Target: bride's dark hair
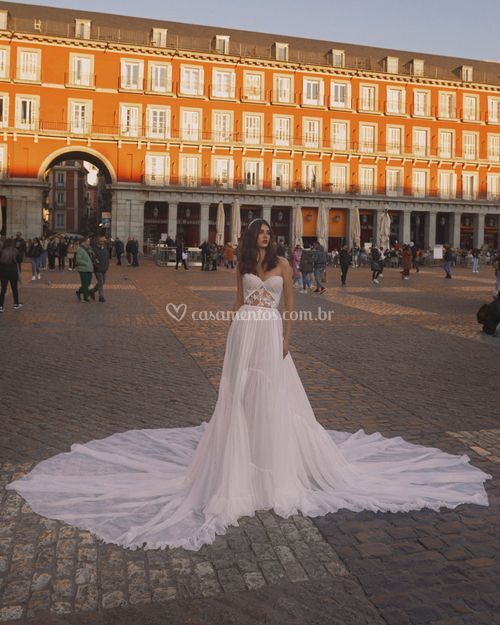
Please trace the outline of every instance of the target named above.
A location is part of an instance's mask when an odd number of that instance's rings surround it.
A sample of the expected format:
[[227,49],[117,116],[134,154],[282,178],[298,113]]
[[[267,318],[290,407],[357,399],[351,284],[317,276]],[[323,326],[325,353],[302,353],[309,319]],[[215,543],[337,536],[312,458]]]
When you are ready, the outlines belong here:
[[259,251],[257,241],[262,225],[266,225],[269,229],[270,233],[270,240],[266,250],[263,262],[263,268],[266,273],[277,266],[278,262],[275,237],[270,225],[266,220],[258,218],[252,221],[245,232],[242,241],[242,246],[239,264],[239,269],[241,274],[250,273],[256,274]]

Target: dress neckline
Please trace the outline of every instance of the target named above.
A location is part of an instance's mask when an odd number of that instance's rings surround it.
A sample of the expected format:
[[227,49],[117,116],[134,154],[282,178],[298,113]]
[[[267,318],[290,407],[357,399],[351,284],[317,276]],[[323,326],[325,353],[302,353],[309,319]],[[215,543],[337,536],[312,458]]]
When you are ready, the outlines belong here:
[[273,278],[279,278],[283,279],[283,276],[277,274],[270,276],[267,278],[263,280],[258,274],[254,274],[249,272],[247,272],[243,275],[249,275],[257,277],[263,284],[267,282],[269,280]]

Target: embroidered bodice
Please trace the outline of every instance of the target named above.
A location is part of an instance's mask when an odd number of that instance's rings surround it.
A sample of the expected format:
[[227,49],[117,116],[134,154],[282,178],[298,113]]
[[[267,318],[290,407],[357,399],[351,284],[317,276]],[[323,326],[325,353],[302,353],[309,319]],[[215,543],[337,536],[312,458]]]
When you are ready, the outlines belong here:
[[243,283],[243,290],[244,304],[269,308],[277,308],[280,301],[283,285],[283,281],[282,276],[277,275],[271,276],[264,281],[257,275],[249,273],[245,273],[242,277]]

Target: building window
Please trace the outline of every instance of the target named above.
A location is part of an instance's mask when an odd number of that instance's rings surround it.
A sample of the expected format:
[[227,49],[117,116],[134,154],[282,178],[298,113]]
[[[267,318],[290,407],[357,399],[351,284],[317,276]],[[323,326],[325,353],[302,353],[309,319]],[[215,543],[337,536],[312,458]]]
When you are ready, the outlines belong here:
[[[488,121],[494,123],[500,123],[500,98],[490,97],[488,100]],[[1,70],[1,60],[0,62],[0,72]]]
[[366,86],[361,86],[360,110],[365,111],[373,112],[377,110],[377,90],[375,86]]
[[6,10],[0,10],[0,30],[7,30],[8,24],[8,11]]
[[292,76],[274,76],[274,101],[280,103],[291,103],[292,101],[293,87]]
[[463,119],[467,121],[475,121],[478,119],[478,115],[479,103],[478,96],[469,96],[463,95]]
[[7,165],[6,146],[1,146],[0,144],[0,179],[5,178],[6,175]]
[[93,86],[94,81],[93,70],[93,57],[89,56],[84,56],[70,55],[70,84],[77,86]]
[[38,82],[40,79],[40,70],[41,50],[34,50],[18,49],[18,73],[17,78],[21,80]]
[[7,94],[0,94],[0,128],[8,127],[9,123],[8,124],[9,119],[8,118],[9,98]]
[[332,134],[331,138],[332,144],[332,149],[337,150],[348,150],[348,122],[332,122]]
[[199,141],[201,135],[200,112],[195,110],[181,110],[181,139],[191,141]]
[[264,81],[263,74],[257,73],[245,72],[244,76],[243,95],[245,99],[250,100],[255,100],[260,101],[264,99],[264,95],[263,90]]
[[345,67],[345,51],[343,50],[332,49],[329,53],[330,62],[333,67]]
[[65,172],[61,171],[60,171],[56,173],[56,185],[59,186],[65,186],[66,180]]
[[248,189],[257,189],[261,188],[262,184],[261,177],[261,173],[263,165],[261,161],[249,160],[244,160],[244,177],[245,187]]
[[303,118],[303,143],[305,147],[312,148],[316,148],[320,147],[321,143],[321,121],[316,119],[311,119]]
[[147,154],[145,162],[145,176],[147,184],[165,185],[169,184],[170,160],[169,155],[165,155]]
[[55,218],[55,228],[58,229],[64,229],[65,227],[65,214],[63,213],[56,213]]
[[461,67],[460,75],[461,73],[461,80],[465,82],[471,82],[473,79],[473,67],[471,66],[465,66],[465,65]]
[[289,146],[291,143],[291,117],[284,117],[274,116],[274,133],[273,131],[274,139],[274,144],[280,146]]
[[38,119],[38,101],[37,97],[35,97],[16,95],[16,127],[22,130],[35,130]]
[[386,104],[386,113],[391,114],[405,114],[405,90],[397,88],[389,88],[388,86],[386,94],[387,99]]
[[147,111],[147,127],[146,131],[148,137],[158,139],[166,139],[170,138],[170,125],[171,115],[170,108],[166,107],[158,107],[148,106]]
[[167,29],[161,28],[152,28],[151,41],[154,46],[163,47],[167,47],[167,33],[168,33]]
[[85,134],[90,131],[91,123],[91,102],[69,101],[70,119],[70,132],[77,134]]
[[453,132],[440,130],[439,133],[439,156],[442,158],[453,158]]
[[488,135],[488,160],[495,162],[500,162],[500,135]]
[[122,89],[135,90],[143,90],[144,63],[141,61],[133,61],[126,59],[121,59],[121,81],[120,85]]
[[232,159],[225,157],[214,157],[212,164],[212,172],[213,182],[216,186],[224,188],[230,188],[233,184],[233,177],[234,163]]
[[90,39],[91,35],[91,20],[75,19],[75,38],[84,39]]
[[399,57],[387,56],[384,60],[384,68],[385,72],[390,73],[398,73],[399,69]]
[[411,73],[415,76],[423,76],[424,74],[424,69],[425,65],[423,60],[421,59],[413,59],[411,62]]
[[278,161],[274,161],[272,165],[272,183],[273,189],[278,190],[282,190],[284,191],[290,189],[290,173],[291,167],[290,162]]
[[412,192],[414,196],[419,197],[425,197],[427,193],[427,189],[428,171],[415,170],[417,171],[413,171],[412,180]]
[[288,61],[289,55],[289,44],[276,42],[274,45],[274,59],[281,61]]
[[219,112],[215,111],[213,114],[213,141],[218,142],[226,143],[231,141],[232,137],[232,117],[231,113],[227,112]]
[[346,193],[347,189],[347,165],[332,165],[331,170],[331,191],[334,193]]
[[476,199],[477,195],[477,175],[473,173],[462,173],[462,195],[463,199]]
[[345,82],[331,81],[331,85],[330,106],[336,108],[341,108],[343,109],[350,108],[351,103],[350,90],[350,84]]
[[324,98],[324,82],[321,80],[305,78],[303,80],[303,86],[302,103],[308,105],[323,106]]
[[487,200],[498,200],[500,197],[500,174],[487,174]]
[[129,137],[138,137],[140,129],[140,121],[141,111],[140,106],[122,104],[120,107],[120,132],[122,136]]
[[157,93],[170,93],[172,88],[172,68],[170,64],[160,63],[150,63],[149,67],[150,77],[150,91]]
[[478,138],[476,133],[463,133],[463,155],[464,159],[471,160],[477,160],[477,140]]
[[303,163],[303,183],[306,190],[314,192],[320,190],[320,184],[321,180],[320,171],[320,165],[316,163],[309,163],[305,162],[307,163]]
[[180,166],[181,178],[181,183],[185,186],[197,186],[199,182],[199,171],[200,161],[197,156],[181,156]]
[[413,134],[413,154],[417,156],[428,156],[428,141],[429,131],[426,129],[414,129]]
[[400,155],[402,152],[402,129],[399,127],[387,127],[387,147],[386,151],[390,154]]
[[235,98],[235,71],[214,69],[212,76],[212,92],[211,90],[212,97],[229,98]]
[[215,35],[214,46],[215,51],[221,54],[229,54],[229,50],[230,38],[229,36],[221,35]]
[[361,152],[365,152],[370,153],[375,151],[375,126],[371,125],[366,125],[362,124],[360,127],[360,143],[359,148]]
[[429,116],[430,112],[430,95],[428,91],[420,91],[416,90],[418,91],[414,91],[414,99],[413,114],[416,116]]
[[439,97],[439,117],[447,119],[450,118],[455,118],[456,114],[455,97],[455,93],[445,92],[440,92]]
[[250,144],[257,145],[261,143],[262,139],[261,126],[262,121],[261,115],[253,114],[243,114],[244,135],[243,139],[246,144]]
[[373,195],[374,193],[375,169],[372,167],[359,167],[359,189],[361,194],[366,195]]
[[66,203],[66,192],[64,191],[56,191],[55,196],[55,203],[57,207],[64,207]]
[[453,172],[447,171],[439,172],[438,184],[439,186],[439,196],[442,198],[451,198],[455,197],[456,193],[456,176]]
[[180,81],[180,90],[183,95],[203,95],[203,69],[198,67],[181,66]]
[[399,169],[386,169],[386,194],[389,196],[398,196],[403,194],[403,170]]
[[9,49],[4,47],[0,47],[0,78],[9,78]]

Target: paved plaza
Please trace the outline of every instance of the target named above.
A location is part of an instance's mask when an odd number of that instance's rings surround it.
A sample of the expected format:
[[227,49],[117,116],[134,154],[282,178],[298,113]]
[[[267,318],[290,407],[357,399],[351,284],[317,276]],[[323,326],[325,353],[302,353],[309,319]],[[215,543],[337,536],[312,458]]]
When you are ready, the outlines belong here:
[[[196,553],[182,550],[132,551],[101,543],[89,533],[35,515],[16,493],[3,490],[6,484],[44,458],[69,450],[70,446],[125,430],[195,425],[210,418],[216,399],[228,321],[193,321],[193,311],[222,311],[232,306],[235,293],[234,271],[173,270],[144,261],[139,268],[110,267],[105,303],[80,304],[74,294],[79,277],[71,272],[42,273],[42,280],[33,283],[26,264],[20,293],[25,308],[14,312],[10,294],[0,320],[1,370],[0,474],[0,622],[52,625],[490,625],[500,622],[500,438],[499,338],[482,335],[474,316],[480,304],[492,300],[493,270],[484,266],[478,275],[457,267],[453,281],[445,280],[441,268],[429,268],[403,282],[397,269],[386,269],[380,286],[372,286],[368,268],[350,269],[347,288],[341,290],[339,269],[328,269],[328,289],[324,296],[296,294],[296,308],[316,315],[318,306],[333,312],[330,321],[296,321],[290,349],[318,420],[329,429],[380,432],[469,457],[474,465],[494,476],[486,485],[491,507],[467,505],[451,510],[390,514],[341,512],[313,519],[296,516],[285,520],[268,511],[261,511]],[[165,309],[168,304],[188,306],[181,322]],[[180,316],[183,308],[168,308]]]

